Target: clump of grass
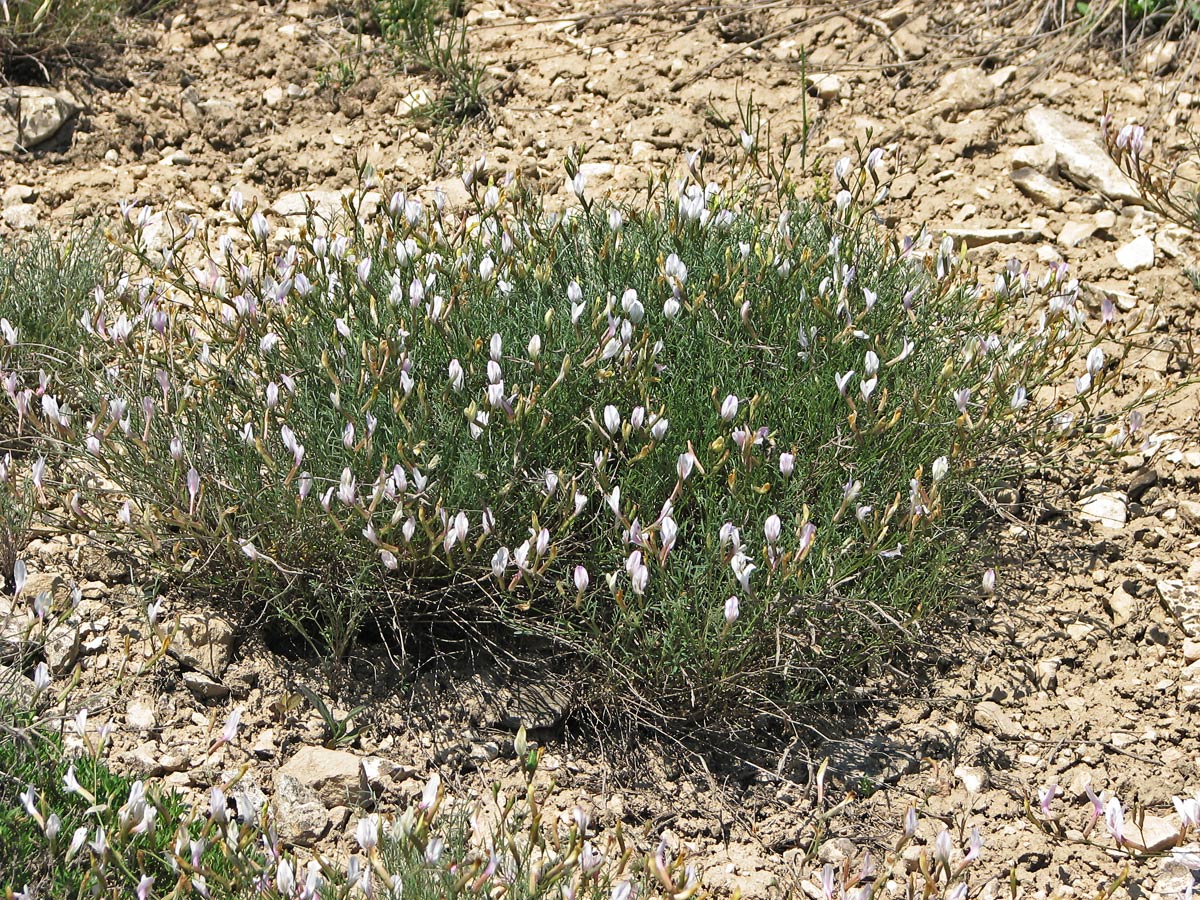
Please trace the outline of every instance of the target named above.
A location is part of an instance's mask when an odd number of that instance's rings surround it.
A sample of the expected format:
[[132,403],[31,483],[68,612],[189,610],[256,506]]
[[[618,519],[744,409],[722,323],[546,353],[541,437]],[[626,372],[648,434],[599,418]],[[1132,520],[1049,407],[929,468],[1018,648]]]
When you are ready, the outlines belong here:
[[22,891],[29,897],[135,896],[143,876],[162,884],[172,879],[165,859],[175,837],[171,826],[184,815],[184,805],[172,794],[146,789],[143,783],[114,774],[103,762],[103,737],[84,731],[91,743],[86,752],[74,757],[66,751],[62,731],[49,729],[32,712],[19,710],[0,700],[0,843],[4,850],[4,863],[0,877],[0,897]]
[[1200,18],[1200,5],[1192,0],[1082,0],[1073,4],[1054,2],[1041,4],[1038,31],[1050,32],[1070,27],[1081,38],[1120,48],[1122,55],[1127,58],[1134,51],[1146,48],[1152,39],[1180,39],[1193,33]]
[[78,349],[83,332],[79,323],[80,315],[90,308],[95,288],[106,280],[114,260],[114,253],[99,226],[92,226],[60,240],[43,233],[0,240],[0,311],[22,344],[32,347]]
[[117,19],[128,7],[126,0],[0,0],[0,72],[8,76],[37,75],[49,80],[49,68],[78,55],[91,55],[115,37]]
[[0,571],[10,572],[31,528],[36,502],[36,488],[18,474],[29,441],[18,437],[29,403],[36,400],[36,392],[17,398],[16,383],[28,381],[40,384],[46,368],[62,371],[78,364],[83,334],[78,318],[90,308],[96,286],[107,279],[114,254],[98,228],[91,228],[57,241],[43,233],[0,241],[0,369],[8,399],[0,405]]
[[[1085,325],[1075,285],[1061,265],[1036,278],[1014,263],[988,287],[977,282],[955,245],[881,234],[871,212],[883,195],[878,154],[838,163],[828,198],[803,199],[785,179],[763,176],[752,133],[741,134],[745,151],[718,186],[694,157],[685,184],[660,183],[645,203],[624,208],[591,197],[574,162],[567,173],[580,205],[559,216],[516,182],[491,179],[482,161],[464,175],[473,199],[462,211],[399,193],[374,217],[351,204],[348,233],[320,235],[314,224],[297,244],[272,249],[266,217],[230,199],[250,243],[225,236],[200,270],[181,262],[203,246],[184,228],[171,246],[150,253],[141,236],[146,210],[126,208],[125,228],[136,269],[108,284],[88,319],[83,355],[105,362],[84,376],[64,371],[28,415],[51,462],[38,488],[59,491],[78,528],[136,533],[168,575],[184,570],[191,589],[218,592],[265,610],[335,657],[346,653],[365,619],[383,613],[400,623],[431,615],[500,617],[570,647],[592,686],[665,715],[730,722],[752,711],[835,695],[853,678],[906,646],[964,590],[964,563],[985,542],[976,497],[1012,470],[1015,451],[1082,435],[1088,404],[1114,368]],[[71,414],[54,405],[62,393],[79,398]]]
[[432,104],[413,112],[439,122],[458,123],[486,114],[488,105],[482,68],[471,52],[468,42],[468,31],[459,0],[376,0],[373,8],[384,38],[396,48],[407,66],[430,74],[442,84],[442,93]]

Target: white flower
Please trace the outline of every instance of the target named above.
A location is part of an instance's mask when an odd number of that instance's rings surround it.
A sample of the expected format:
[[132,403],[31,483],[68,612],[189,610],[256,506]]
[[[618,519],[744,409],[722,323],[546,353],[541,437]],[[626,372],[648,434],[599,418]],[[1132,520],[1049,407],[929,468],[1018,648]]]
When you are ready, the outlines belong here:
[[781,521],[778,515],[773,514],[769,516],[764,524],[764,535],[768,544],[772,546],[776,544],[781,534]]
[[671,253],[664,262],[664,271],[667,277],[675,282],[680,286],[685,285],[688,277],[688,271],[687,267],[675,253]]
[[642,596],[648,586],[649,574],[649,569],[644,565],[640,565],[635,568],[631,574],[631,586],[634,592],[638,596]]
[[981,587],[982,591],[985,596],[994,596],[996,587],[996,574],[994,568],[989,568],[984,571],[981,582]]
[[678,531],[678,526],[674,519],[670,516],[665,516],[660,525],[660,532],[662,548],[664,553],[670,551],[674,546],[676,542]]
[[51,685],[51,677],[49,669],[45,662],[39,662],[35,669],[33,680],[35,692],[39,694],[45,691]]
[[947,456],[940,456],[932,463],[932,478],[935,483],[942,481],[948,473],[949,462]]
[[289,898],[294,895],[296,886],[294,872],[292,865],[287,859],[281,859],[278,864],[276,874],[276,887],[279,893],[282,897]]
[[265,240],[269,233],[269,224],[261,212],[256,211],[252,216],[250,223],[251,231],[256,240],[262,241]]
[[726,601],[724,607],[724,616],[727,624],[731,625],[739,619],[740,611],[740,602],[737,596],[730,596]]
[[494,553],[491,564],[493,575],[498,579],[502,578],[508,564],[510,557],[510,552],[507,547],[502,546]]
[[744,592],[749,593],[751,589],[749,581],[751,574],[758,568],[755,564],[751,562],[749,558],[740,548],[734,555],[730,561],[730,565]]
[[677,472],[681,481],[686,481],[692,472],[696,462],[695,456],[689,451],[679,455],[677,462]]
[[620,516],[620,510],[621,492],[620,485],[614,485],[610,494],[605,497],[614,514]]
[[737,416],[739,405],[739,400],[736,396],[731,394],[726,396],[720,407],[720,417],[726,421],[730,421]]
[[614,405],[608,404],[603,411],[603,423],[605,428],[610,434],[615,436],[620,429],[621,421],[620,413]]
[[419,808],[423,810],[430,809],[438,799],[440,792],[441,779],[439,774],[435,772],[427,783],[423,791],[421,799],[419,803]]
[[790,477],[794,471],[795,459],[795,455],[790,452],[784,452],[780,454],[779,463],[779,469],[781,474],[785,477]]
[[377,819],[374,815],[361,818],[357,823],[355,837],[360,847],[369,854],[374,850],[378,843],[379,831]]

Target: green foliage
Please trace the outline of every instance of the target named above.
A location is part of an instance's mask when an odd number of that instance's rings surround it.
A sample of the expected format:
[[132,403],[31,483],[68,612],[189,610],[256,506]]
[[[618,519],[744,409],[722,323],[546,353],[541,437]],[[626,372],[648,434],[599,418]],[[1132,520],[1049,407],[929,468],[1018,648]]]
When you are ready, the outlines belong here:
[[[98,227],[77,232],[60,242],[43,233],[0,241],[0,353],[0,376],[34,380],[42,367],[62,371],[77,365],[83,334],[78,318],[92,306],[94,289],[107,278],[113,255]],[[29,448],[22,434],[24,415],[12,396],[0,401],[0,571],[10,573],[28,534],[36,505],[35,486],[19,479],[13,456]]]
[[[0,704],[0,847],[4,847],[4,864],[0,869],[0,896],[29,887],[34,897],[83,898],[98,890],[102,896],[133,896],[142,875],[154,876],[159,883],[173,880],[163,857],[174,838],[170,825],[147,833],[134,834],[121,820],[134,781],[114,774],[92,753],[69,757],[61,735],[35,728],[33,716]],[[138,862],[136,871],[109,853],[85,843],[71,851],[73,836],[78,828],[86,829],[88,842],[95,840],[101,828],[110,840],[122,840],[130,862]],[[174,796],[150,791],[146,800],[167,823],[179,818],[184,808]],[[30,814],[20,795],[34,788],[32,804],[44,820],[40,825]],[[69,772],[79,782],[81,793],[69,792],[65,780]],[[57,822],[48,829],[56,835],[52,840],[46,836],[51,814]]]
[[461,18],[463,11],[457,0],[375,0],[374,11],[385,40],[395,47],[406,64],[418,71],[428,72],[441,83],[443,91],[433,104],[413,111],[417,115],[427,117],[436,122],[460,122],[485,114],[487,106],[483,69],[470,52],[466,22]]
[[59,349],[71,352],[79,347],[82,334],[78,317],[91,307],[94,289],[107,278],[115,258],[99,226],[94,226],[77,232],[64,239],[56,239],[42,233],[0,240],[0,314],[15,328],[22,343],[45,349]]
[[303,685],[299,685],[298,690],[312,705],[321,716],[325,729],[324,743],[327,748],[338,749],[351,744],[364,729],[364,725],[353,726],[352,722],[361,714],[366,707],[361,705],[352,710],[343,718],[338,718],[319,695]]
[[[1089,355],[1074,285],[1058,267],[1038,281],[1011,265],[990,289],[977,284],[952,243],[906,242],[877,231],[871,210],[880,191],[873,160],[839,163],[833,202],[807,202],[785,182],[761,177],[752,152],[720,189],[699,174],[678,193],[661,183],[646,203],[624,209],[590,199],[576,166],[567,172],[583,203],[565,216],[549,213],[540,196],[471,170],[472,206],[460,212],[399,194],[376,216],[350,204],[348,233],[324,235],[313,221],[300,244],[270,251],[267,220],[232,203],[253,241],[240,249],[226,243],[201,274],[173,263],[193,254],[185,228],[168,253],[147,253],[132,209],[127,211],[130,248],[143,264],[94,311],[84,355],[106,359],[105,379],[61,377],[80,410],[67,425],[33,414],[62,458],[63,494],[79,493],[76,527],[134,531],[167,573],[185,571],[190,588],[221,593],[267,611],[334,656],[345,654],[365,619],[384,612],[401,626],[424,617],[496,617],[569,646],[599,691],[676,716],[713,721],[837,694],[847,682],[900,649],[952,602],[984,537],[975,498],[1014,466],[1015,453],[1048,437],[1071,438],[1111,368],[1097,347]],[[1075,366],[1082,405],[1033,401]]]
[[1122,43],[1130,37],[1141,39],[1156,33],[1188,31],[1200,20],[1200,3],[1193,0],[1081,0],[1074,5],[1074,11],[1085,28],[1095,34],[1122,35]]
[[0,0],[0,74],[45,74],[47,67],[78,54],[90,54],[115,37],[118,17],[128,8],[127,0]]

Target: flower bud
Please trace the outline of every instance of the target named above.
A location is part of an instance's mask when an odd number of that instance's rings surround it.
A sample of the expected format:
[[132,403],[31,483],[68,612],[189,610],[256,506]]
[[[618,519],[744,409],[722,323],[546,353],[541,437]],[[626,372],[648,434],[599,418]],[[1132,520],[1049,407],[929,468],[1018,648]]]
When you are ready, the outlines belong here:
[[740,613],[740,602],[738,596],[731,596],[725,601],[724,610],[724,617],[727,625],[733,625],[739,617]]
[[781,474],[785,477],[790,477],[794,471],[795,455],[790,452],[784,452],[780,454],[779,463],[779,469]]
[[720,413],[721,418],[726,421],[730,421],[736,417],[739,407],[739,399],[734,395],[728,395],[721,404]]

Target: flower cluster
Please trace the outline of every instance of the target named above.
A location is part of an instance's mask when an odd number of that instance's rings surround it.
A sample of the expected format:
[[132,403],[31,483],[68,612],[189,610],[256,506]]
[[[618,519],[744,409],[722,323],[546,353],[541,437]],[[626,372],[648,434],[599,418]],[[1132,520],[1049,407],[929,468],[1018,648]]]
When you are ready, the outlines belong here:
[[[979,463],[990,453],[1044,436],[1050,423],[1065,434],[1114,367],[1099,348],[1088,347],[1076,284],[1060,265],[1039,278],[1014,263],[988,289],[974,281],[953,243],[880,236],[865,212],[885,195],[878,152],[835,166],[836,198],[827,206],[800,199],[786,183],[748,192],[691,175],[637,210],[590,199],[577,169],[571,181],[581,205],[552,216],[535,196],[476,161],[463,176],[472,198],[466,209],[400,191],[373,210],[365,192],[348,205],[344,232],[310,223],[297,242],[273,243],[271,221],[233,194],[228,205],[239,226],[209,243],[190,222],[163,246],[148,246],[146,206],[123,207],[130,265],[101,286],[79,318],[89,367],[30,378],[12,370],[3,381],[21,432],[37,439],[76,527],[140,534],[151,557],[188,568],[191,585],[231,584],[336,653],[344,652],[363,618],[386,601],[416,613],[427,599],[486,597],[546,628],[593,642],[618,676],[654,683],[663,701],[712,708],[770,680],[795,695],[840,674],[903,637],[903,622],[947,595],[943,562],[965,538],[961,515],[994,472]],[[1032,401],[1073,376],[1080,401]],[[48,483],[40,460],[33,475],[39,493]]]

